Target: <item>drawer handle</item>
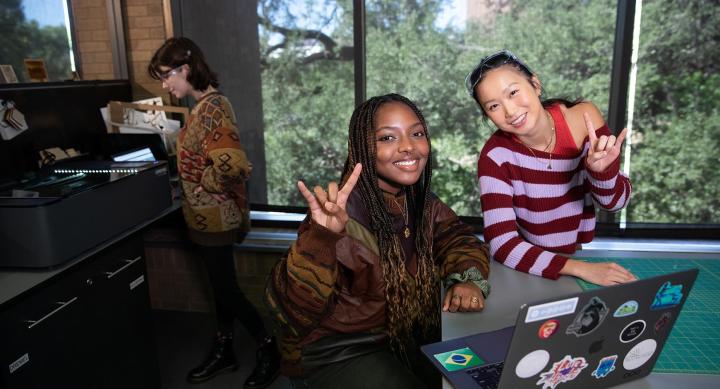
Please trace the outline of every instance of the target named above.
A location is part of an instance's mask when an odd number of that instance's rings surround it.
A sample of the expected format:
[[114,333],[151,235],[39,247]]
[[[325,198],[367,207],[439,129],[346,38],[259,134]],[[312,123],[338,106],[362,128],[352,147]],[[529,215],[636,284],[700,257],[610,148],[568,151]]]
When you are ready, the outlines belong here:
[[74,297],[68,301],[64,302],[57,302],[60,306],[55,309],[44,316],[38,320],[28,320],[25,322],[30,324],[26,327],[29,329],[33,329],[32,328],[50,317],[66,307],[77,300],[78,298],[79,297]]
[[113,277],[117,274],[121,272],[132,265],[133,264],[141,259],[141,256],[139,256],[132,260],[123,260],[127,263],[125,265],[113,272],[105,272],[105,275],[106,273],[108,279],[112,278]]

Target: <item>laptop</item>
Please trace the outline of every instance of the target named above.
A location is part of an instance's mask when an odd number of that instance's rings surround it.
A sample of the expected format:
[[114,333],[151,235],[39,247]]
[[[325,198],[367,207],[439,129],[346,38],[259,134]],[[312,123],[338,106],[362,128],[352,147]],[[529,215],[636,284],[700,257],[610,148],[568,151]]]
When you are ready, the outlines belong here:
[[651,372],[698,275],[697,268],[640,280],[615,286],[595,289],[524,305],[520,307],[515,326],[422,346],[422,352],[456,388],[531,388],[554,389],[559,386],[563,389],[580,388],[587,389],[613,386],[646,376]]

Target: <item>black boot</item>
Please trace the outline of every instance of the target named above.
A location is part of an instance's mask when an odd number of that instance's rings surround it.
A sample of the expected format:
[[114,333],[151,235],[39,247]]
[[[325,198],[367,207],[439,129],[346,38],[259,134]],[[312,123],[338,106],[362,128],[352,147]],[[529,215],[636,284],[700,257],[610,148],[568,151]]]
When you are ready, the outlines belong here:
[[218,333],[212,349],[209,355],[201,365],[191,370],[187,376],[187,381],[191,383],[198,383],[206,381],[219,374],[226,373],[237,370],[238,367],[234,351],[232,333]]
[[280,358],[276,342],[274,337],[265,337],[261,343],[256,353],[256,365],[249,377],[245,380],[244,389],[255,389],[264,388],[270,385],[279,374]]

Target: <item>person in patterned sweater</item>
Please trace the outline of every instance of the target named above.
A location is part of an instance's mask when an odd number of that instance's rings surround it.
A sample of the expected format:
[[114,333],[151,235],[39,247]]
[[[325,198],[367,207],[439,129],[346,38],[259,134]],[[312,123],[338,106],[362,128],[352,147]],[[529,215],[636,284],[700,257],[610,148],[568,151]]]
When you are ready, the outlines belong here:
[[595,222],[595,205],[609,211],[619,211],[627,205],[631,191],[630,180],[620,172],[620,148],[628,129],[623,130],[617,137],[611,134],[599,111],[592,103],[580,101],[571,102],[560,99],[540,100],[542,89],[538,77],[510,51],[503,50],[482,59],[466,78],[466,88],[483,112],[498,128],[483,147],[478,162],[478,178],[485,229],[484,236],[495,259],[511,268],[556,280],[561,274],[572,275],[599,285],[609,285],[636,280],[632,273],[616,263],[590,263],[570,258],[580,244],[589,242],[594,238]]
[[214,293],[218,330],[212,350],[203,362],[188,373],[187,380],[193,383],[203,382],[218,374],[233,371],[238,368],[233,346],[234,319],[238,318],[258,344],[256,366],[245,382],[245,388],[263,388],[272,383],[279,371],[279,356],[275,340],[267,332],[257,310],[242,292],[237,283],[233,248],[235,243],[243,240],[249,229],[250,218],[245,184],[251,172],[251,166],[243,149],[236,126],[236,119],[230,103],[217,89],[219,85],[216,74],[209,68],[199,47],[188,38],[169,38],[155,53],[148,67],[151,77],[162,81],[162,86],[178,99],[189,95],[197,101],[177,139],[177,159],[182,198],[182,209],[191,240],[197,245]]
[[[487,249],[474,234],[472,228],[460,221],[454,212],[430,191],[431,159],[429,134],[423,116],[414,103],[399,94],[372,97],[355,109],[349,124],[348,154],[340,188],[332,181],[326,189],[316,185],[312,194],[301,180],[297,185],[309,206],[309,213],[299,228],[298,237],[284,257],[274,266],[266,292],[267,304],[281,331],[282,372],[293,380],[296,388],[352,388],[359,387],[418,388],[440,385],[440,378],[431,364],[419,354],[419,344],[439,340],[439,310],[465,312],[482,310],[488,293],[489,258]],[[450,285],[441,306],[440,300],[440,279]]]

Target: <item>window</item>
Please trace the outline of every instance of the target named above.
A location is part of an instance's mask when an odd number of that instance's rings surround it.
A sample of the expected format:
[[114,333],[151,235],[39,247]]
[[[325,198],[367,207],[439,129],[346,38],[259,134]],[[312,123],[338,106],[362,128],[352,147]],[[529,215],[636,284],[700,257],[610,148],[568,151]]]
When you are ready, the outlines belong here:
[[19,82],[30,82],[24,63],[24,59],[43,59],[49,81],[60,81],[72,78],[72,73],[75,69],[69,24],[68,4],[66,0],[11,0],[3,2],[2,11],[0,15],[0,21],[2,36],[6,37],[0,47],[0,64],[11,64]]
[[670,2],[659,0],[637,2],[636,11],[640,17],[635,26],[639,33],[636,67],[637,71],[636,85],[630,84],[630,92],[634,97],[634,106],[627,107],[631,112],[631,145],[625,149],[625,168],[632,180],[634,192],[627,211],[627,221],[637,223],[720,224],[720,174],[718,152],[720,145],[720,79],[717,61],[720,56],[717,27],[720,22],[716,1]]
[[351,0],[268,0],[259,2],[258,9],[262,75],[263,113],[264,121],[268,203],[275,205],[307,206],[299,192],[295,183],[302,179],[308,186],[325,185],[331,180],[338,181],[347,155],[347,127],[354,104],[353,19]]
[[[463,78],[482,56],[504,47],[515,52],[540,76],[545,97],[591,100],[612,123],[623,123],[625,91],[630,90],[628,124],[631,128],[630,147],[625,151],[623,165],[634,185],[634,193],[620,226],[641,227],[632,223],[684,223],[719,224],[720,170],[716,168],[720,134],[717,124],[719,77],[714,59],[720,57],[715,32],[718,21],[717,5],[707,0],[677,4],[654,0],[639,2],[556,0],[500,1],[470,0],[420,0],[412,1],[364,0],[258,0],[264,139],[247,147],[262,147],[265,152],[268,208],[306,205],[295,185],[300,178],[311,186],[338,179],[346,158],[347,125],[358,95],[372,96],[396,91],[414,100],[425,114],[430,129],[435,155],[433,190],[462,216],[481,216],[475,176],[477,155],[494,129],[464,90]],[[631,2],[640,19],[634,30],[640,34],[629,88],[624,76],[632,72],[626,43],[633,41],[626,21],[633,18]],[[354,26],[353,7],[364,4],[364,26]],[[616,216],[600,215],[608,231],[617,232]],[[354,48],[353,32],[363,31],[365,48]],[[613,60],[620,70],[613,78]],[[354,75],[355,69],[365,69],[365,74]],[[366,85],[355,84],[366,79]]]
[[546,97],[583,98],[593,102],[607,115],[615,28],[616,2],[607,0],[586,2],[545,0],[536,0],[519,2],[453,1],[443,2],[425,1],[412,3],[419,6],[403,6],[410,3],[367,0],[367,96],[395,91],[404,94],[418,104],[426,117],[431,135],[436,162],[433,178],[433,190],[459,214],[467,216],[480,215],[479,197],[475,181],[477,155],[494,129],[483,117],[473,100],[466,94],[463,82],[465,76],[484,55],[503,48],[510,49],[527,63],[540,77]]

